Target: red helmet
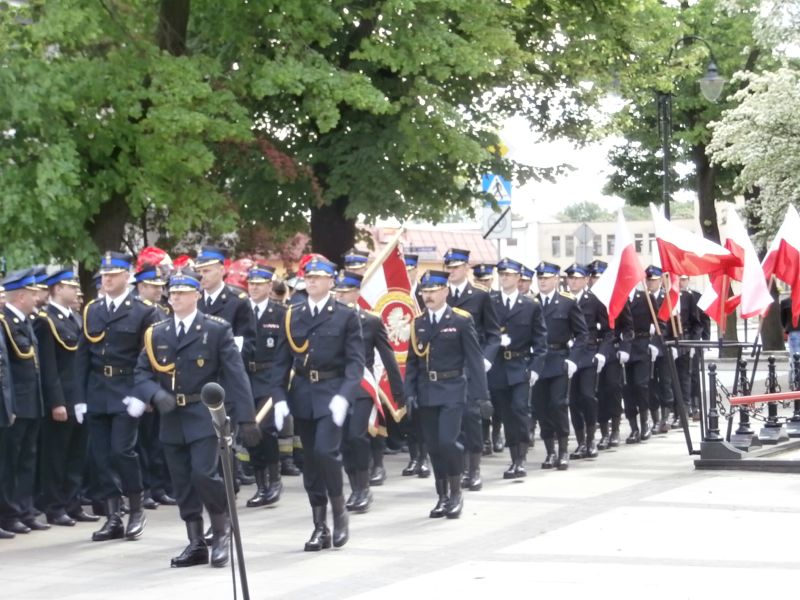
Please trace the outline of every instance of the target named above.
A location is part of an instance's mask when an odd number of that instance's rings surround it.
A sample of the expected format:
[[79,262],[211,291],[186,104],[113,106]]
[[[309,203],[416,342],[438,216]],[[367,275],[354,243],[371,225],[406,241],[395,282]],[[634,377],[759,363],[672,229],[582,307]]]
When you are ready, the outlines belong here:
[[229,285],[237,287],[245,291],[248,291],[247,280],[248,273],[254,264],[253,260],[249,258],[241,258],[231,262],[227,267],[227,274],[224,281]]

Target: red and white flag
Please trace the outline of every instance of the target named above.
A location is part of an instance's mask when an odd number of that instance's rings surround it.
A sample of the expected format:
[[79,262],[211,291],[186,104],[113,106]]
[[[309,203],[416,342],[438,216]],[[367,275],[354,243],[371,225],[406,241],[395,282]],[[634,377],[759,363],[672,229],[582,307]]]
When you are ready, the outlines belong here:
[[626,303],[632,290],[644,279],[644,270],[636,253],[633,239],[625,223],[622,212],[620,210],[615,235],[615,251],[606,270],[592,287],[592,292],[607,307],[610,327],[614,327],[615,320],[622,310]]
[[727,283],[726,278],[722,275],[715,275],[711,280],[709,285],[698,300],[697,304],[698,308],[704,312],[712,319],[716,322],[721,325],[727,315],[733,312],[738,307],[742,297],[738,295],[731,297],[726,300],[724,311],[722,305],[722,286]]
[[677,226],[669,221],[651,203],[650,207],[655,229],[656,238],[663,271],[678,275],[695,275],[711,274],[742,266],[742,260],[721,245]]
[[762,266],[765,275],[768,279],[773,275],[787,284],[791,287],[792,309],[792,322],[796,324],[800,315],[800,216],[793,205],[789,205],[784,221],[771,244]]
[[730,208],[727,212],[726,236],[725,245],[735,256],[740,257],[744,263],[742,268],[737,268],[728,276],[741,282],[741,294],[740,311],[742,318],[750,318],[764,313],[774,301],[769,291],[764,274],[755,249],[745,227],[734,208]]

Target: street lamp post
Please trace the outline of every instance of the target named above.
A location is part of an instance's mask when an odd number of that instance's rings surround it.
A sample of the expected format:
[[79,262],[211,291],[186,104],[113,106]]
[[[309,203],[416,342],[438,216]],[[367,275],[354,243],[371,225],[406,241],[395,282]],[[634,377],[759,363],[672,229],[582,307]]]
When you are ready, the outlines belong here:
[[[670,208],[671,194],[669,172],[671,161],[672,113],[672,93],[658,91],[657,95],[658,119],[662,148],[662,197],[665,219],[670,220]],[[705,74],[699,81],[701,92],[708,102],[716,102],[721,94],[725,79],[720,76],[712,50],[708,43],[700,37],[692,35],[680,38],[672,47],[666,61],[669,63],[675,50],[696,41],[705,45],[708,50],[710,58]]]

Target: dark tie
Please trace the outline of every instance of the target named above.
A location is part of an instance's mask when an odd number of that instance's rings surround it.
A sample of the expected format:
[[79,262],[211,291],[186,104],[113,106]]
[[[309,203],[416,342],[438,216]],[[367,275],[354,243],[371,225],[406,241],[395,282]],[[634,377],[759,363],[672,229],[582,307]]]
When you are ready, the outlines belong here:
[[505,306],[507,311],[510,311],[511,307],[511,305],[510,298],[506,298],[506,302]]
[[207,296],[206,299],[206,309],[210,309],[213,303],[212,297],[211,296]]
[[312,317],[315,318],[316,318],[319,312],[319,310],[317,306],[315,304],[312,309]]
[[545,297],[545,301],[544,306],[546,307],[548,306],[550,302],[550,298],[549,297]]
[[256,306],[254,306],[253,310],[256,321],[259,319],[259,308],[257,304]]
[[436,317],[437,316],[433,313],[431,313],[431,323],[432,327],[435,327],[437,322]]
[[458,289],[456,288],[453,293],[453,299],[456,301],[458,301],[460,296],[460,293]]
[[181,320],[179,323],[178,329],[177,336],[178,341],[182,340],[183,337],[185,333],[184,328],[184,324]]
[[109,313],[113,315],[116,309],[116,305],[112,300],[109,305]]

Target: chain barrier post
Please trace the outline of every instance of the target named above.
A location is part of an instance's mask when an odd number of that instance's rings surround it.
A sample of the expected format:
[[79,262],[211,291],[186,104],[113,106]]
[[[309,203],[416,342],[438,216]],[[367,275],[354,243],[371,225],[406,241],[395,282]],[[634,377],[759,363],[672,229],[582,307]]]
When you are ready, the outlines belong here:
[[[768,415],[764,425],[761,429],[758,436],[759,441],[763,444],[776,444],[780,442],[788,440],[788,436],[778,418],[778,402],[768,402]],[[767,393],[773,394],[781,391],[778,382],[776,370],[776,361],[774,356],[769,356],[768,361]]]
[[[786,427],[787,433],[790,438],[800,437],[800,398],[794,401],[794,411],[792,416],[787,423]],[[789,376],[791,390],[800,390],[800,354],[796,353],[792,357],[791,361],[790,378]]]
[[[759,446],[760,444],[750,425],[750,408],[746,405],[739,406],[739,422],[737,430],[731,437],[731,444],[737,448],[744,450],[749,450],[751,446]],[[752,392],[750,382],[748,382],[747,365],[747,361],[742,359],[738,361],[737,367],[738,373],[739,396],[749,396]]]
[[719,430],[719,414],[717,408],[717,368],[716,364],[712,363],[708,367],[708,401],[709,407],[707,419],[707,427],[704,441],[709,442],[719,442],[724,441]]

